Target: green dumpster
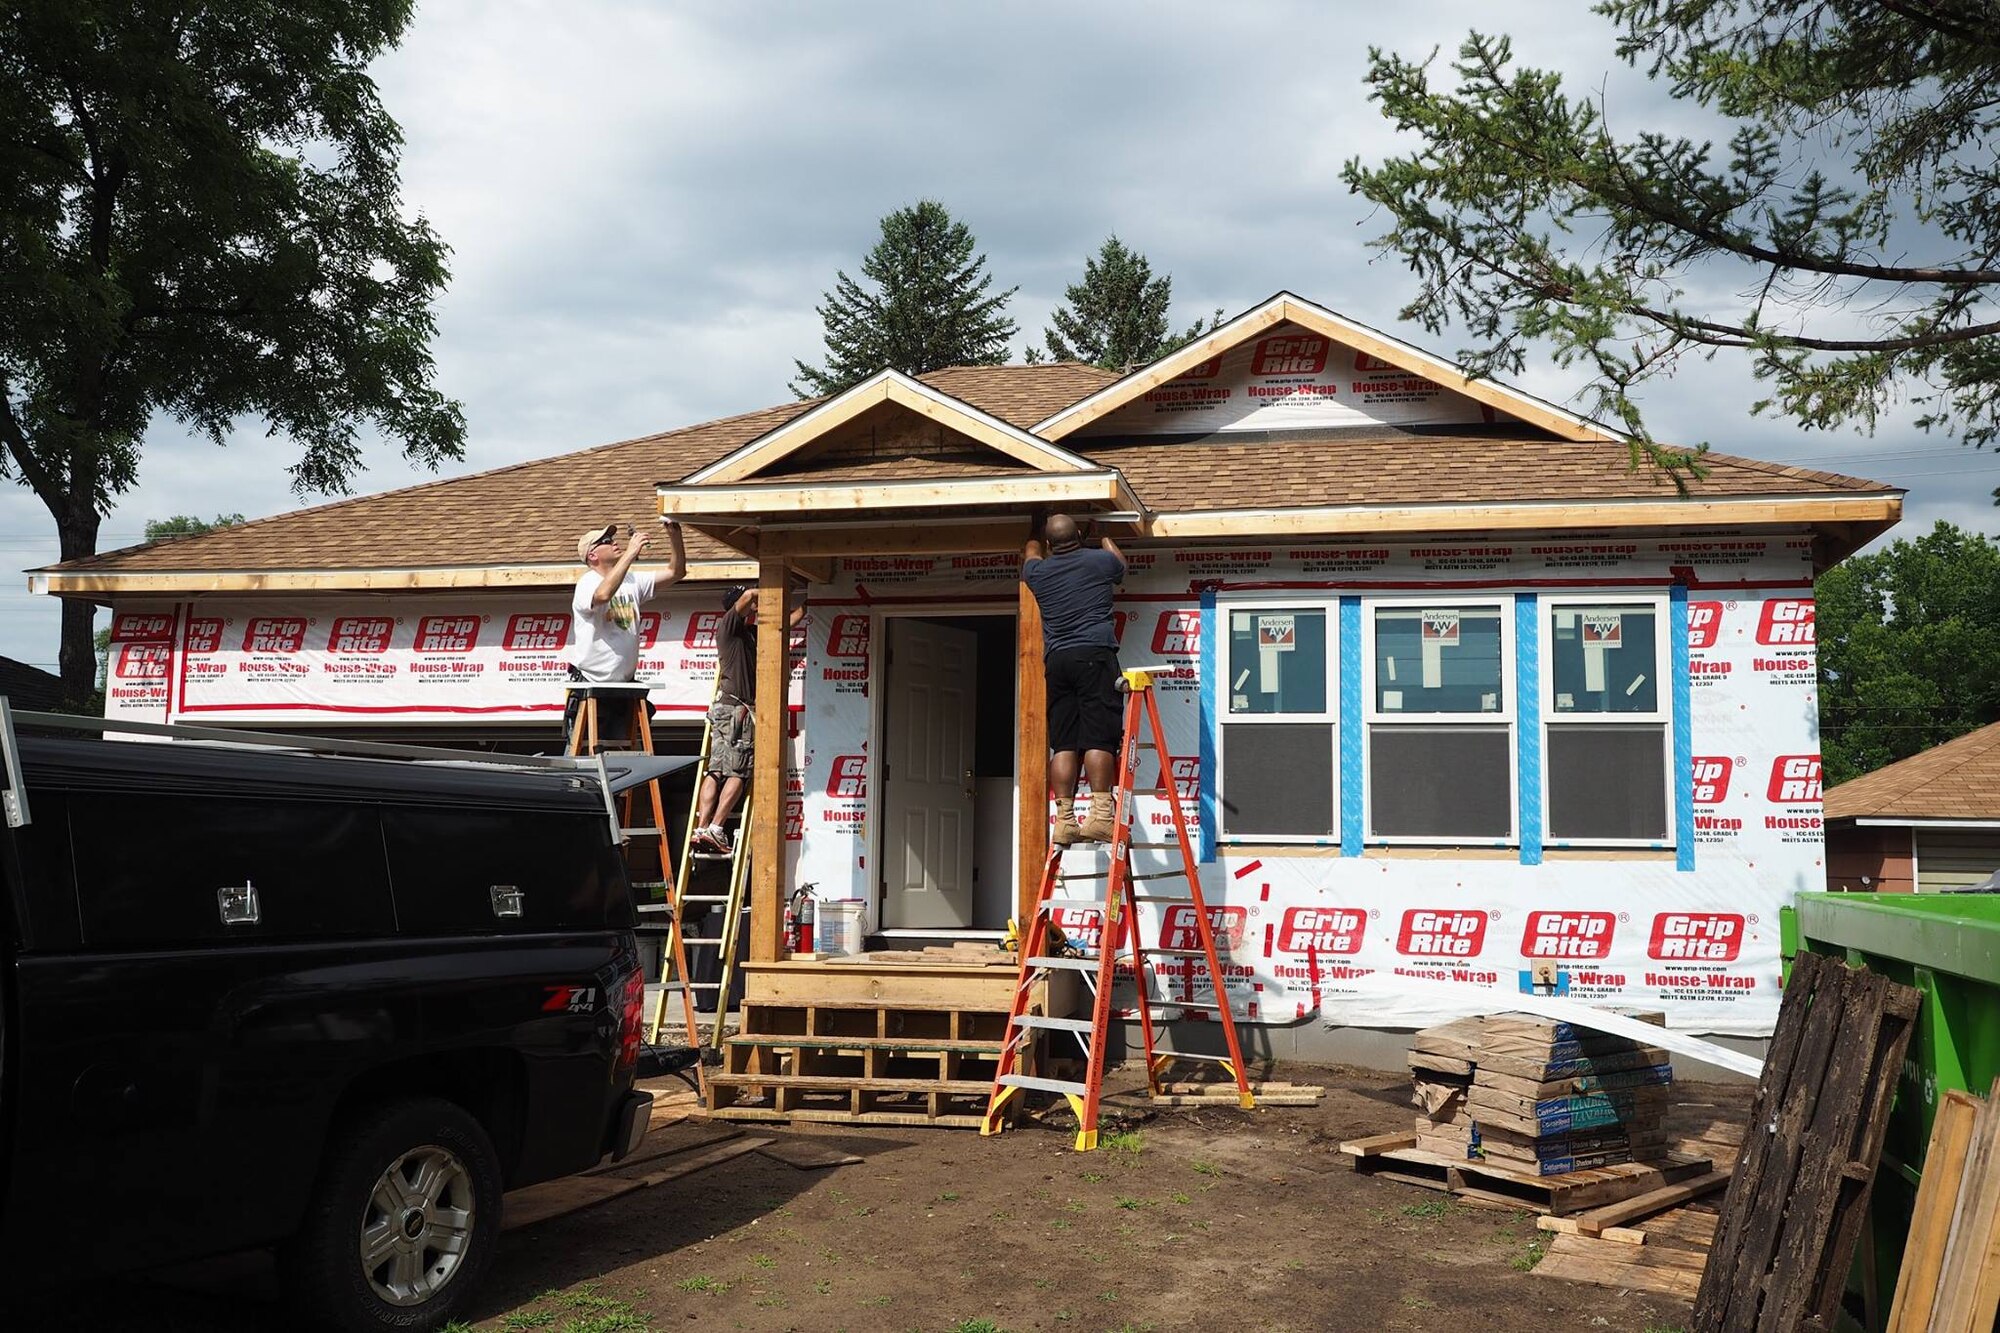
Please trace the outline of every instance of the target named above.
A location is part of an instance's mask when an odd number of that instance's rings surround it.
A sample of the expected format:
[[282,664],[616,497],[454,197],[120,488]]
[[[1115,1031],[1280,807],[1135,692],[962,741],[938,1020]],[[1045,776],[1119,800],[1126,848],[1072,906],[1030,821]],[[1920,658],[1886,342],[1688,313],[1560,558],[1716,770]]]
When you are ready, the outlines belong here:
[[1923,999],[1905,1061],[1870,1207],[1869,1230],[1857,1257],[1857,1275],[1871,1330],[1885,1325],[1939,1094],[1952,1088],[1987,1095],[2000,1071],[2000,895],[1811,893],[1799,895],[1795,946],[1842,958],[1921,991]]

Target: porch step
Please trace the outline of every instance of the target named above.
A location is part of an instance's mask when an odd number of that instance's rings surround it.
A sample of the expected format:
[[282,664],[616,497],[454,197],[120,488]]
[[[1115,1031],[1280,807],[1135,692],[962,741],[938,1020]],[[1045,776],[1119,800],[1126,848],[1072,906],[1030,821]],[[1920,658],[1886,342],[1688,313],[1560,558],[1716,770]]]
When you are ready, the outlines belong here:
[[770,1049],[796,1049],[858,1051],[874,1050],[895,1054],[955,1054],[977,1056],[997,1056],[1002,1046],[998,1041],[821,1035],[810,1036],[766,1034],[752,1034],[730,1037],[724,1045]]
[[992,1080],[937,1080],[906,1078],[871,1078],[856,1076],[802,1074],[711,1073],[708,1080],[713,1087],[767,1087],[837,1091],[858,1090],[876,1093],[940,1093],[952,1095],[984,1097],[992,1091]]

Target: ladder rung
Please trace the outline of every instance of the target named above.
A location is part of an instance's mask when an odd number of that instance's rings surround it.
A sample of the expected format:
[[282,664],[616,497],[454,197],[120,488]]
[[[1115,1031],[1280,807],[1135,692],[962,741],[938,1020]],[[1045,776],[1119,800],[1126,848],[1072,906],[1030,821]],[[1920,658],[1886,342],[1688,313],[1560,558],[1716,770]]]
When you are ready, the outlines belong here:
[[[1208,956],[1204,950],[1193,949],[1142,948],[1141,953],[1151,956],[1174,958],[1204,959]],[[1223,956],[1218,950],[1218,960]]]
[[706,945],[720,945],[723,941],[718,937],[713,938],[707,937],[695,937],[683,935],[682,940],[683,944]]
[[1028,959],[1027,963],[1030,968],[1040,967],[1073,970],[1083,972],[1095,972],[1099,965],[1099,960],[1092,958],[1071,958],[1035,956]]
[[1199,1054],[1156,1050],[1154,1054],[1157,1059],[1169,1059],[1175,1061],[1205,1063],[1221,1065],[1232,1065],[1236,1062],[1226,1055]]
[[1132,896],[1136,902],[1184,904],[1192,905],[1193,899],[1186,895],[1153,894],[1139,893],[1135,892]]
[[1050,898],[1043,901],[1044,908],[1079,910],[1103,910],[1107,904],[1107,899]]
[[1084,1095],[1088,1089],[1084,1083],[1015,1074],[1000,1075],[997,1081],[1000,1085],[1070,1095]]
[[668,887],[668,882],[664,880],[632,880],[629,885],[635,889],[664,889]]
[[1184,868],[1164,871],[1141,873],[1133,873],[1130,878],[1136,882],[1167,879],[1187,878],[1187,871]]
[[668,903],[642,903],[637,905],[637,911],[641,913],[666,913],[672,911],[672,905]]
[[1090,1020],[1024,1015],[1016,1015],[1012,1021],[1018,1026],[1031,1029],[1074,1032],[1087,1034],[1095,1030]]
[[725,894],[715,895],[702,895],[688,894],[681,897],[680,902],[685,903],[721,903],[729,901],[730,895]]
[[1108,878],[1110,871],[1072,873],[1062,873],[1057,875],[1057,879],[1064,882],[1075,881],[1103,880]]
[[622,837],[648,836],[655,837],[664,836],[664,830],[651,826],[638,826],[636,827],[620,827],[619,832]]
[[1136,849],[1159,850],[1178,850],[1180,845],[1178,841],[1168,842],[1146,842],[1132,841],[1127,844],[1129,848]]
[[1150,1002],[1156,1007],[1201,1010],[1220,1013],[1222,1006],[1214,1003],[1166,998],[1155,998]]

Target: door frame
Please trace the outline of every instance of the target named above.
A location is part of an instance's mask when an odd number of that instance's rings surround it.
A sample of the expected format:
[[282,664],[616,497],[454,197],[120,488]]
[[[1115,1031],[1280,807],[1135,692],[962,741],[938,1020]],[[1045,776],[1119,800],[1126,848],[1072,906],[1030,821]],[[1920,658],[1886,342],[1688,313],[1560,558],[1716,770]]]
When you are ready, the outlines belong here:
[[[889,618],[942,619],[962,617],[1003,618],[1013,622],[1017,649],[1019,638],[1019,612],[1017,604],[966,600],[947,600],[919,605],[872,608],[869,630],[871,644],[880,648],[870,652],[867,785],[866,888],[876,934],[890,933],[883,927],[884,903],[882,872],[884,813],[886,809],[886,783],[881,771],[887,709],[886,680],[888,645],[886,622]],[[895,928],[894,936],[956,936],[970,939],[1003,937],[1005,929],[951,928],[925,929]],[[1018,871],[1020,859],[1020,775],[1018,758],[1009,818],[1013,834],[1012,859]],[[1018,734],[1020,715],[1020,683],[1017,670],[1010,670],[1010,708]],[[978,864],[975,858],[975,902],[978,894]],[[1009,899],[1017,894],[1014,885],[1009,884]]]

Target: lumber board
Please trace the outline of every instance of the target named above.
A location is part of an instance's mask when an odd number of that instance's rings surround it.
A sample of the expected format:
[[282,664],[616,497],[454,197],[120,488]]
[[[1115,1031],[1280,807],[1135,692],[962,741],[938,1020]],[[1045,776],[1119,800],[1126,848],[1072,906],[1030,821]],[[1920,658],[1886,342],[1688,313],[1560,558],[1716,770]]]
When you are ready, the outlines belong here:
[[[1969,1158],[1958,1194],[1941,1269],[1937,1300],[1929,1328],[1942,1331],[1973,1330],[1983,1333],[1992,1328],[1993,1314],[1989,1307],[1984,1327],[1976,1322],[1983,1299],[1984,1276],[1991,1271],[1994,1242],[2000,1238],[2000,1120],[1991,1098],[1980,1112]],[[2000,1082],[1996,1082],[1993,1093],[2000,1097]]]
[[1595,1236],[1608,1227],[1617,1227],[1726,1187],[1731,1172],[1723,1170],[1708,1172],[1681,1182],[1594,1209],[1577,1217],[1578,1235]]
[[1047,856],[1051,825],[1049,811],[1039,795],[1049,791],[1046,680],[1043,656],[1043,630],[1039,604],[1025,581],[1019,585],[1016,620],[1016,760],[1017,790],[1023,794],[1017,802],[1017,879],[1015,887],[1016,921],[1032,921],[1039,892],[1039,875]]
[[750,839],[748,958],[756,962],[782,959],[782,917],[786,891],[786,866],[783,837],[784,764],[790,749],[784,727],[777,722],[786,694],[790,664],[789,635],[782,631],[788,616],[788,570],[783,558],[760,557],[755,606],[761,623],[774,629],[759,638],[754,669],[756,698],[764,700],[767,724],[756,729],[753,741],[752,780],[745,804],[747,826],[742,833]]
[[1386,1133],[1342,1142],[1337,1149],[1343,1154],[1357,1158],[1371,1156],[1414,1147],[1417,1138],[1411,1133]]
[[1921,1333],[1929,1329],[1961,1184],[1985,1103],[1968,1093],[1956,1089],[1944,1091],[1936,1109],[1886,1333]]
[[767,1137],[742,1137],[711,1147],[704,1151],[674,1158],[662,1167],[637,1178],[639,1184],[646,1187],[663,1184],[754,1151],[758,1151],[773,1141]]
[[983,1113],[941,1113],[935,1116],[916,1112],[845,1111],[817,1108],[796,1108],[781,1112],[772,1107],[731,1106],[717,1109],[710,1113],[714,1118],[739,1121],[827,1123],[848,1125],[978,1129],[983,1123]]
[[1488,1195],[1510,1196],[1516,1206],[1559,1213],[1578,1212],[1700,1175],[1712,1169],[1708,1159],[1688,1159],[1649,1164],[1627,1163],[1554,1175],[1545,1175],[1428,1151],[1417,1146],[1368,1149],[1370,1144],[1405,1136],[1379,1136],[1342,1144],[1341,1151],[1354,1158],[1354,1170],[1360,1174],[1382,1175],[1394,1170],[1404,1175],[1443,1176],[1443,1186],[1457,1193],[1476,1189]]
[[634,1166],[702,1148],[741,1136],[742,1131],[734,1131],[712,1126],[703,1126],[699,1135],[690,1141],[656,1142],[650,1135],[633,1154],[615,1161],[607,1160],[579,1174],[586,1175],[600,1175],[627,1171]]
[[507,1193],[502,1200],[502,1229],[509,1231],[519,1229],[584,1209],[644,1188],[640,1180],[627,1178],[588,1176],[569,1176],[543,1182]]
[[1694,1296],[1705,1264],[1704,1256],[1655,1247],[1638,1246],[1574,1235],[1557,1235],[1532,1273],[1537,1276],[1613,1288],[1642,1290],[1686,1300]]
[[961,1096],[986,1096],[992,1091],[992,1079],[978,1081],[912,1078],[884,1078],[853,1074],[831,1075],[805,1074],[713,1073],[708,1077],[711,1085],[719,1087],[766,1087],[828,1090],[857,1090],[888,1093],[917,1093],[938,1092]]

